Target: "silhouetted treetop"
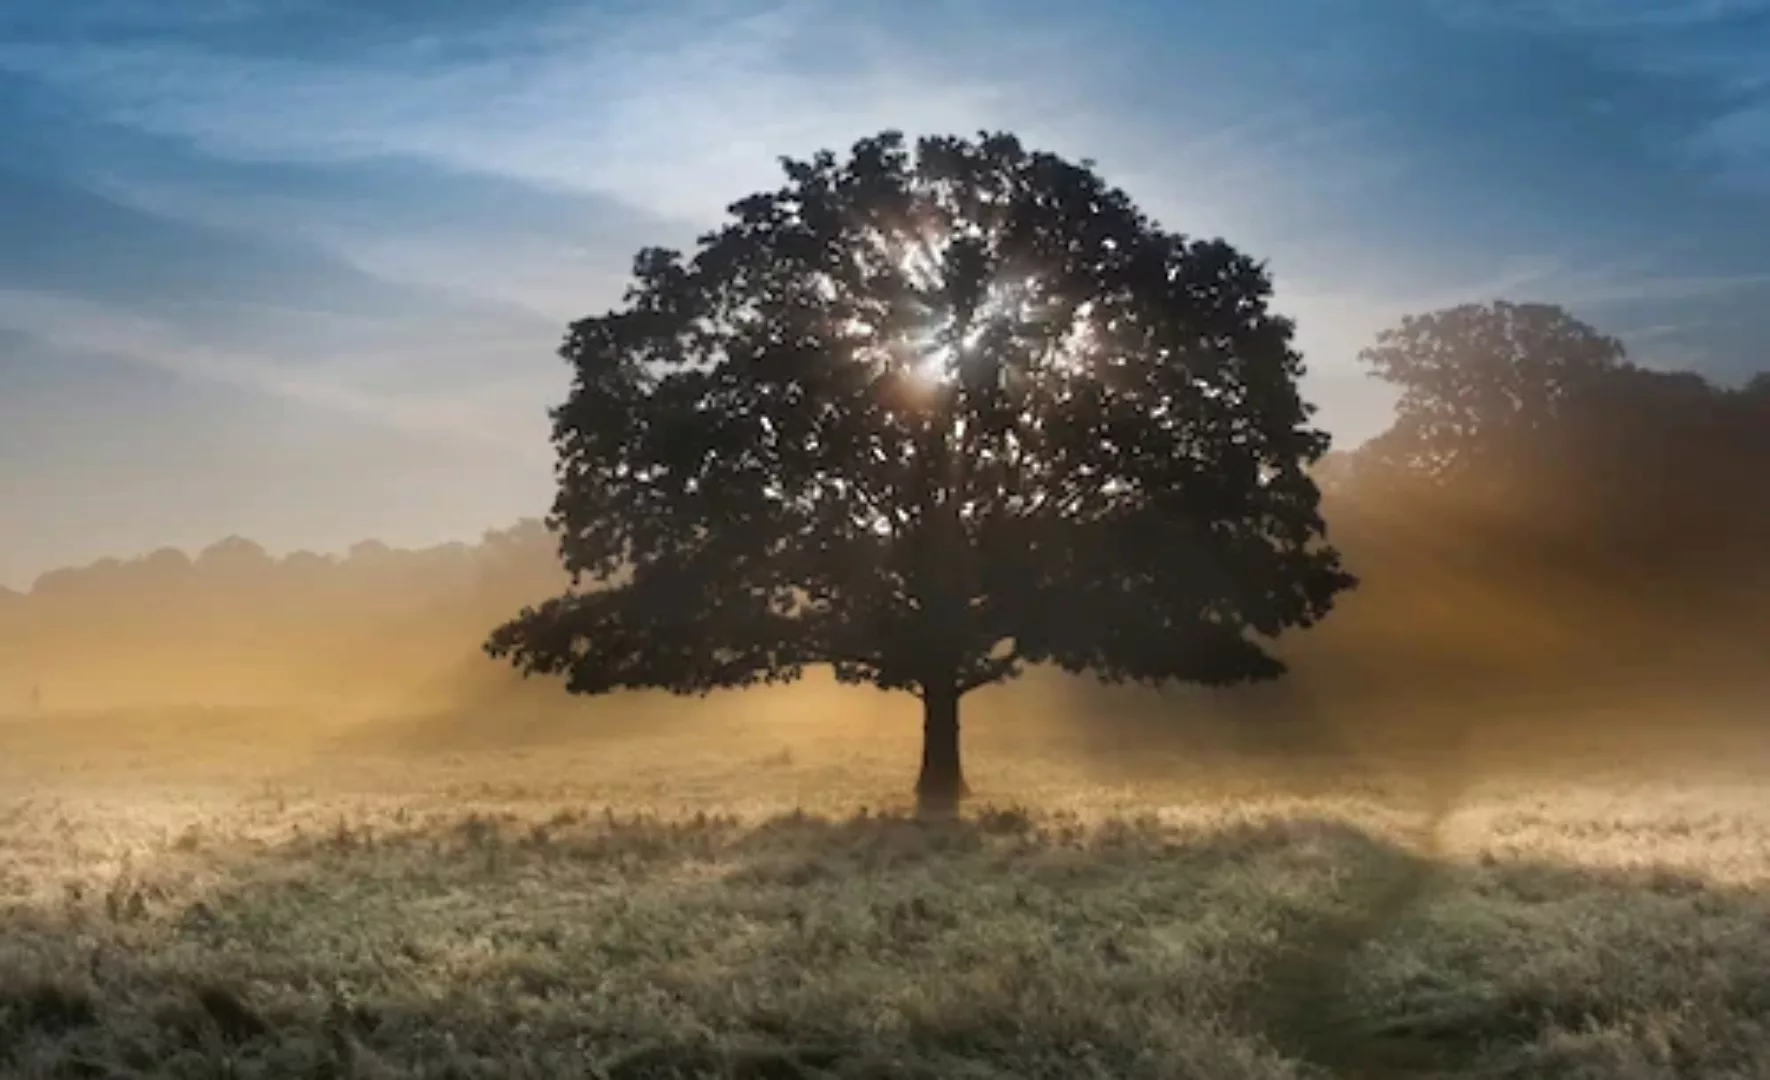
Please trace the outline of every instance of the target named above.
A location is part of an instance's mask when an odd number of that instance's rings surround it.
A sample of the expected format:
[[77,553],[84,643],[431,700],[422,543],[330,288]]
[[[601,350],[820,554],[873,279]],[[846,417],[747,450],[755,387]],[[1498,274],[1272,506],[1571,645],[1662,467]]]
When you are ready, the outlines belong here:
[[1385,331],[1360,357],[1375,375],[1400,389],[1394,426],[1371,444],[1369,452],[1414,475],[1441,481],[1483,466],[1517,464],[1519,454],[1535,447],[1536,436],[1555,427],[1570,401],[1624,364],[1624,346],[1552,304],[1499,302],[1468,304],[1403,319],[1399,326]]
[[263,577],[275,564],[273,557],[257,542],[238,536],[230,536],[202,550],[194,560],[195,568],[209,575],[218,575],[226,579],[254,580]]
[[561,353],[577,371],[570,397],[554,414],[561,488],[553,511],[567,568],[602,584],[525,612],[487,643],[528,670],[564,674],[579,692],[653,686],[688,693],[795,678],[806,664],[832,664],[841,679],[946,696],[1014,675],[1022,662],[1050,662],[1110,679],[1232,681],[1276,675],[1280,666],[1251,638],[1317,620],[1349,581],[1327,546],[1308,467],[1328,446],[1296,389],[1303,362],[1291,346],[1292,323],[1269,312],[1264,268],[1222,241],[1193,241],[1161,229],[1086,165],[1026,149],[1011,135],[905,140],[889,133],[856,143],[850,155],[784,161],[785,186],[735,202],[726,226],[701,238],[693,257],[657,248],[640,253],[623,307],[573,324]]
[[[1749,389],[1727,390],[1690,371],[1658,371],[1626,362],[1619,343],[1550,305],[1505,303],[1469,305],[1407,319],[1363,355],[1376,371],[1404,391],[1394,426],[1352,455],[1338,472],[1334,491],[1356,491],[1360,510],[1349,515],[1355,551],[1369,558],[1369,540],[1490,575],[1494,595],[1528,580],[1586,587],[1609,608],[1632,605],[1642,626],[1698,628],[1697,633],[1763,619],[1752,583],[1764,580],[1764,551],[1770,540],[1770,418]],[[1591,631],[1594,641],[1623,633],[1615,624]],[[1392,583],[1399,559],[1391,555],[1383,564]]]

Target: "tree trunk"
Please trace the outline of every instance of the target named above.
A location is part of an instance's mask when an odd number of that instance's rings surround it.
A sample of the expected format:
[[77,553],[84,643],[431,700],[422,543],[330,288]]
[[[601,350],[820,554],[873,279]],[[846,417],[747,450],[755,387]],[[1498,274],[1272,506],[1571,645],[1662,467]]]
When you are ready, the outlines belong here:
[[959,696],[954,688],[926,688],[923,693],[924,735],[921,769],[916,788],[919,810],[945,813],[952,812],[968,793],[961,767],[958,714]]

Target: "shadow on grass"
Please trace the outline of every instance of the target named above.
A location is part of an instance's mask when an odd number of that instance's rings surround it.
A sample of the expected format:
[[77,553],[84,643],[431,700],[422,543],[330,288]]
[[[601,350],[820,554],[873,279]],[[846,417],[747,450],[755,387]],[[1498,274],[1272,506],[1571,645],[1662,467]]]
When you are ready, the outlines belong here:
[[273,845],[182,843],[99,891],[69,890],[59,905],[16,905],[0,914],[0,1071],[9,1076],[470,1077],[1173,1077],[1721,1075],[1770,1058],[1770,903],[1763,894],[1662,872],[1607,873],[1532,862],[1430,860],[1341,819],[1232,813],[1086,824],[1073,817],[985,809],[954,823],[891,817],[660,820],[566,811],[547,819],[481,816],[336,822]]

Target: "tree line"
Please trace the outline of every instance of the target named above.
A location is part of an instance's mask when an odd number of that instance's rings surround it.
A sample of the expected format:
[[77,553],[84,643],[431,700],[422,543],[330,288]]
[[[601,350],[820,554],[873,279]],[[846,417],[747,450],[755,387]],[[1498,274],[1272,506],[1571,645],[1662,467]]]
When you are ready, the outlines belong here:
[[512,606],[536,599],[565,584],[554,560],[555,540],[540,520],[527,520],[486,533],[477,544],[453,543],[409,551],[367,539],[339,555],[299,551],[277,558],[253,540],[231,536],[193,554],[173,548],[44,573],[26,593],[0,591],[0,713],[35,700],[44,708],[101,708],[121,705],[194,703],[338,707],[449,698],[466,682],[501,682],[476,652],[485,626]]

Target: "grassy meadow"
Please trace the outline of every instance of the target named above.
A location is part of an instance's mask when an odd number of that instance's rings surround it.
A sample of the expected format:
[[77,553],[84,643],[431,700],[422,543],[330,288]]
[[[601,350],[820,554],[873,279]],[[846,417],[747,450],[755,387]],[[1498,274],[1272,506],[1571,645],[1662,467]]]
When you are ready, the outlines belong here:
[[917,750],[913,712],[885,696],[808,691],[713,705],[659,701],[602,724],[483,712],[389,720],[183,709],[0,720],[0,1075],[8,1077],[645,1077],[846,1078],[1767,1077],[1770,1064],[1770,754],[1738,735],[1691,752],[1606,731],[1527,746],[1518,735],[1423,739],[1169,733],[1013,723],[1014,708],[982,709],[965,734],[973,799],[960,821],[916,821],[907,794]]

